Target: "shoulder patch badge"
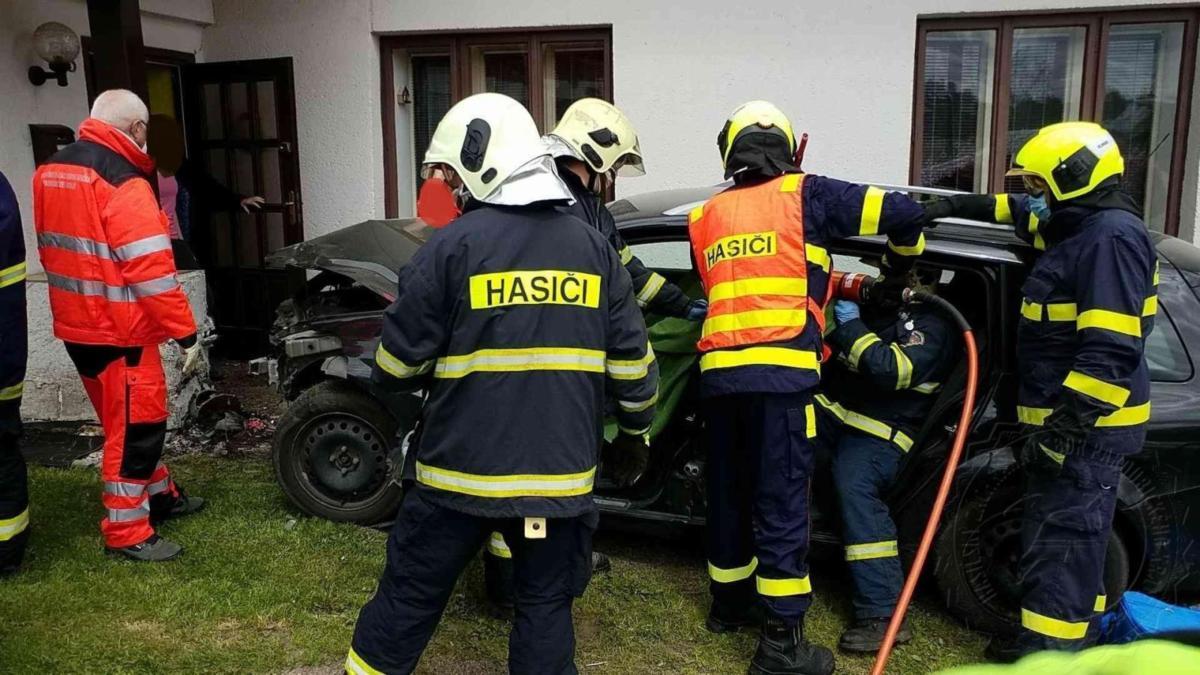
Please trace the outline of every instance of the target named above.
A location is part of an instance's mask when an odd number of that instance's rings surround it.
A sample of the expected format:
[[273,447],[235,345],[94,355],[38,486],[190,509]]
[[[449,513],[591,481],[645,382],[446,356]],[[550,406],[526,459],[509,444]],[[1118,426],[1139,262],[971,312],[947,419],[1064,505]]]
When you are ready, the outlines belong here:
[[905,343],[905,346],[917,346],[925,344],[925,337],[921,331],[913,330],[909,335]]

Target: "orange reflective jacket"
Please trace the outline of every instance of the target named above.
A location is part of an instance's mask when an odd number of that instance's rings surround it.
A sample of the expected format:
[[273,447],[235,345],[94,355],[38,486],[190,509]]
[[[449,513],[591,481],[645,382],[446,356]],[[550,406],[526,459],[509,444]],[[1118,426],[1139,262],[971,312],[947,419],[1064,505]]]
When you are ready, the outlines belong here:
[[788,174],[756,185],[733,189],[717,194],[703,206],[694,210],[689,225],[689,232],[701,279],[709,301],[708,312],[697,347],[701,352],[790,340],[803,332],[811,309],[816,321],[823,321],[823,314],[809,298],[807,273],[802,194],[803,174]]
[[92,345],[137,346],[156,344],[172,338],[186,343],[194,339],[196,328],[190,304],[177,279],[167,221],[146,178],[153,170],[153,161],[119,130],[96,119],[88,119],[80,126],[80,140],[62,149],[36,171],[33,180],[34,216],[40,257],[47,277],[55,335],[64,341]]

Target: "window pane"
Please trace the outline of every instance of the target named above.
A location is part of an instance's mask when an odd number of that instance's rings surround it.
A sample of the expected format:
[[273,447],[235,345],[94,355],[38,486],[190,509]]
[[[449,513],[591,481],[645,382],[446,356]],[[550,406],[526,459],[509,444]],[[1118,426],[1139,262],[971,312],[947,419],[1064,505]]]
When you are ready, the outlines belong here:
[[1105,58],[1105,92],[1102,111],[1102,122],[1113,134],[1125,158],[1125,186],[1144,207],[1147,223],[1153,230],[1164,231],[1172,149],[1175,143],[1174,132],[1183,32],[1183,23],[1114,25],[1110,31]]
[[1160,304],[1155,320],[1154,329],[1146,339],[1144,351],[1151,380],[1157,382],[1184,382],[1190,379],[1192,374],[1191,362],[1184,344],[1178,332]]
[[986,191],[988,158],[990,153],[995,52],[995,31],[982,30],[933,32],[927,34],[925,49],[924,88],[923,150],[920,185],[979,192]]
[[486,50],[482,48],[473,48],[471,58],[472,80],[472,93],[491,92],[504,94],[518,101],[523,105],[529,108],[529,76],[527,64],[527,52],[518,49],[504,50]]
[[[1066,120],[1076,120],[1080,118],[1086,28],[1081,26],[1017,29],[1013,31],[1012,66],[1010,92],[1006,166],[1010,166],[1014,153],[1042,127]],[[1021,179],[1008,177],[1005,182],[1005,190],[1009,192],[1022,192]]]
[[544,129],[549,130],[555,126],[568,106],[576,100],[587,97],[604,98],[604,53],[602,49],[566,48],[547,46],[544,55],[544,70],[545,112]]
[[414,149],[413,158],[418,190],[421,184],[420,175],[420,168],[437,124],[449,109],[451,105],[451,63],[449,55],[432,55],[428,56],[412,56],[411,61],[413,80],[412,108],[413,114],[413,135]]

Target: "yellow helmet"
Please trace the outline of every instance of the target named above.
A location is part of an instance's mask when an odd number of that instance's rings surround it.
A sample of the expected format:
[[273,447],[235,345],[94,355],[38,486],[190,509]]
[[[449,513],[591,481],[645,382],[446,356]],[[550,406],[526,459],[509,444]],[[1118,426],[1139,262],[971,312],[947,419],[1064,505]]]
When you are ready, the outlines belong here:
[[594,173],[603,174],[615,169],[620,175],[633,176],[645,174],[638,135],[629,119],[613,104],[597,98],[583,98],[570,105],[550,135],[567,146],[575,157],[587,164]]
[[1123,174],[1124,160],[1112,135],[1100,125],[1092,122],[1063,122],[1044,127],[1018,150],[1007,176],[1037,176],[1047,183],[1057,201],[1066,201],[1092,192],[1105,180]]
[[738,141],[752,134],[765,133],[780,135],[787,139],[789,155],[796,152],[796,142],[791,123],[780,109],[767,101],[755,100],[746,103],[735,109],[718,135],[718,145],[722,158],[722,164],[728,173],[728,162],[733,148]]

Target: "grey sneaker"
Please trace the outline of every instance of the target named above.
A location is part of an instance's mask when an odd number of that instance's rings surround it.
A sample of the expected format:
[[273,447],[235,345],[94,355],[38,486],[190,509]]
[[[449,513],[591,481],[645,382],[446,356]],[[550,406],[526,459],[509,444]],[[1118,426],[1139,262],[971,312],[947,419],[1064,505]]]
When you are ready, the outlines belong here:
[[173,559],[182,553],[183,549],[180,545],[154,534],[148,539],[138,544],[121,548],[107,548],[108,553],[115,555],[122,555],[131,559],[146,562],[163,562]]

